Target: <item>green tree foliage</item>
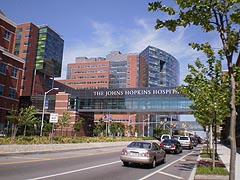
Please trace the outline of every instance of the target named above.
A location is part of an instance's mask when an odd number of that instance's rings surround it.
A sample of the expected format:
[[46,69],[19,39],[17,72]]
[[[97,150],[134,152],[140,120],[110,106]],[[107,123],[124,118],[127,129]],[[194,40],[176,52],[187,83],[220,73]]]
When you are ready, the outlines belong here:
[[102,120],[98,121],[100,122],[95,122],[94,125],[94,130],[93,130],[95,135],[100,136],[98,135],[103,134],[106,129],[106,126],[104,121]]
[[14,138],[15,138],[16,135],[19,127],[20,118],[18,108],[16,107],[12,107],[11,110],[8,111],[8,115],[6,116],[8,121],[11,123],[11,137]]
[[[240,0],[175,0],[175,5],[169,7],[165,5],[160,1],[149,3],[148,9],[151,11],[165,13],[169,16],[166,20],[158,19],[157,18],[155,28],[158,29],[166,27],[170,31],[175,32],[177,27],[187,27],[196,26],[201,27],[202,31],[206,33],[213,32],[217,34],[220,39],[222,43],[222,47],[218,51],[222,58],[226,59],[228,70],[229,79],[230,99],[229,103],[231,120],[230,127],[230,136],[229,134],[231,148],[230,169],[230,180],[234,180],[235,178],[236,145],[236,136],[235,132],[236,124],[236,80],[234,76],[234,67],[233,58],[239,56],[239,38],[240,30],[239,28],[240,20],[239,16],[240,12]],[[190,43],[190,44],[194,49],[202,51],[207,54],[209,49],[208,48],[200,49],[200,47],[204,47],[204,44]]]
[[24,126],[24,132],[23,134],[25,137],[26,133],[27,126],[31,127],[35,124],[40,121],[40,119],[36,117],[35,116],[38,111],[35,106],[30,106],[27,108],[22,108],[20,109],[20,113],[19,113],[21,117],[21,119],[20,126]]
[[68,111],[64,111],[62,117],[61,117],[56,125],[58,128],[59,126],[61,130],[61,134],[63,137],[63,129],[66,127],[68,127],[70,122],[69,123],[70,117],[70,113]]
[[80,117],[82,118],[77,119],[74,124],[73,127],[75,131],[75,138],[76,136],[76,132],[80,132],[81,128],[82,129],[86,122],[84,118]]
[[32,126],[39,121],[39,118],[35,117],[35,115],[38,111],[34,106],[30,106],[27,108],[20,108],[20,110],[17,109],[19,108],[14,107],[13,106],[9,112],[8,111],[9,115],[7,117],[8,121],[10,121],[12,128],[11,138],[15,138],[16,135],[18,130],[20,127],[24,127],[24,134],[23,134],[25,137],[26,131],[27,126]]
[[221,67],[221,60],[214,63],[208,61],[208,67],[205,67],[198,59],[194,65],[187,65],[190,73],[186,76],[184,81],[188,85],[182,85],[176,89],[191,99],[194,103],[189,107],[195,111],[193,113],[196,118],[199,124],[203,126],[210,126],[213,122],[213,118],[214,112],[216,115],[216,125],[220,125],[225,118],[229,115],[229,110],[228,106],[229,98],[229,90],[228,85],[224,80]]
[[115,136],[118,135],[123,134],[125,128],[123,124],[121,123],[111,122],[109,127],[110,131],[114,137]]

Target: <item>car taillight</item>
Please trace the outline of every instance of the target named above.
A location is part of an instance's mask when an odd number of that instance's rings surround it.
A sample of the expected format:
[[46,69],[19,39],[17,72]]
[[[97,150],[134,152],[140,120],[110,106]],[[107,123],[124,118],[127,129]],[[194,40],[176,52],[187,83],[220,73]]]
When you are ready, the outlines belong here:
[[149,151],[147,151],[143,153],[142,152],[143,156],[149,157]]
[[160,147],[164,147],[164,144],[162,143],[161,142]]
[[127,154],[127,150],[126,149],[122,149],[121,153],[122,155],[126,155]]
[[171,144],[171,148],[175,148],[176,146],[173,144]]

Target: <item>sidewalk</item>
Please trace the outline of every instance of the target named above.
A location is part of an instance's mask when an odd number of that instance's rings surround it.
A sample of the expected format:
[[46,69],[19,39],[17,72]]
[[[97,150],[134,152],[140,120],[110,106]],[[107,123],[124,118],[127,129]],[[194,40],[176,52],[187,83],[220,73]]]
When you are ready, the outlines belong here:
[[72,144],[74,143],[68,144],[39,144],[19,145],[15,144],[11,145],[0,145],[0,156],[18,154],[22,154],[41,153],[52,152],[61,151],[72,150],[85,149],[98,148],[109,147],[124,146],[130,143],[128,142],[130,141],[123,141],[119,142],[102,142],[84,143],[80,143]]
[[[229,172],[230,166],[230,148],[224,145],[220,144],[217,145],[217,150],[220,157],[223,162],[228,170]],[[236,180],[240,180],[240,157],[239,150],[237,154],[236,152],[236,158],[235,173],[235,178]]]

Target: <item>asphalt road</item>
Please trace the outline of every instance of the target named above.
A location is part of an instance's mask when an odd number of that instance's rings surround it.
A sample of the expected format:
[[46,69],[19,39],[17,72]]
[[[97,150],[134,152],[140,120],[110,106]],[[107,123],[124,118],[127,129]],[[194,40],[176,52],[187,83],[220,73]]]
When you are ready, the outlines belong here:
[[124,167],[119,158],[122,147],[114,147],[109,148],[105,148],[82,150],[69,151],[52,153],[20,155],[4,156],[0,157],[0,180],[24,180],[28,179],[35,180],[41,179],[56,180],[126,180],[153,180],[158,179],[171,180],[175,180],[179,179],[188,180],[195,164],[199,153],[199,148],[195,148],[194,150],[185,150],[180,154],[167,154],[167,163],[158,165],[156,168],[152,168],[134,165],[129,167]]

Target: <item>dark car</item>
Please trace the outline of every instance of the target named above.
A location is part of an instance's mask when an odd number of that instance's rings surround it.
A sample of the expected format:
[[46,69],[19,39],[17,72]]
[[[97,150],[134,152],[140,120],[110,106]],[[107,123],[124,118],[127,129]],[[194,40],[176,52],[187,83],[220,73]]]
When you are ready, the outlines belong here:
[[128,166],[131,163],[141,164],[145,164],[149,165],[154,168],[157,165],[155,164],[162,162],[163,164],[166,160],[166,153],[156,142],[138,141],[133,141],[135,142],[131,142],[128,146],[123,149],[122,150],[120,158],[123,163],[124,166]]
[[162,141],[160,145],[163,149],[164,150],[169,153],[173,153],[177,154],[182,153],[183,148],[182,148],[181,144],[178,140],[174,139],[164,139],[166,140]]

